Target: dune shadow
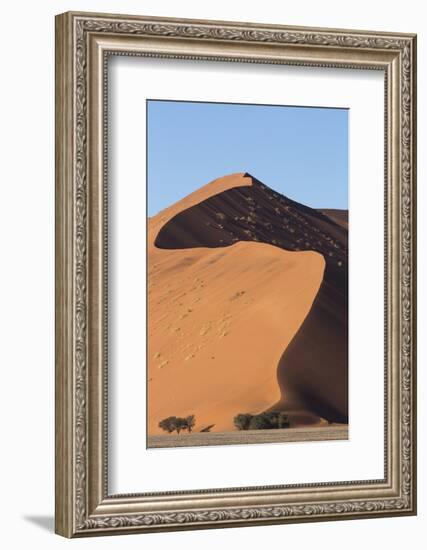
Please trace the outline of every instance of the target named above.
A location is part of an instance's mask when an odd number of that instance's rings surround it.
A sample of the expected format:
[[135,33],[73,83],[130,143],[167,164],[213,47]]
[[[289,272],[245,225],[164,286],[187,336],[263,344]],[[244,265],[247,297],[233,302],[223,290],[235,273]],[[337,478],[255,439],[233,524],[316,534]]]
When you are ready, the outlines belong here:
[[216,424],[212,424],[208,426],[207,426],[199,431],[201,432],[199,433],[206,433],[211,431],[211,430],[215,425]]
[[277,405],[280,409],[307,410],[313,414],[334,423],[348,423],[348,304],[346,290],[331,282],[334,278],[334,274],[329,273],[326,266],[323,280],[309,313],[283,353],[278,364],[278,380],[281,391],[282,399]]

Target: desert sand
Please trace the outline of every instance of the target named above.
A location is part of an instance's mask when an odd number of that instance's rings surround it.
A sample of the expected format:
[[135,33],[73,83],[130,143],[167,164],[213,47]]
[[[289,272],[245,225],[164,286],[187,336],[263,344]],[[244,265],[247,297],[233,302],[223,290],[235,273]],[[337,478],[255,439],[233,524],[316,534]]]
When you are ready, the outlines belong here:
[[196,415],[195,431],[207,429],[214,433],[234,430],[233,419],[237,413],[255,413],[278,408],[288,411],[292,426],[318,425],[347,420],[347,230],[330,216],[297,203],[275,192],[248,174],[241,173],[223,177],[202,187],[194,193],[149,219],[148,237],[148,434],[164,434],[157,424],[164,417]]

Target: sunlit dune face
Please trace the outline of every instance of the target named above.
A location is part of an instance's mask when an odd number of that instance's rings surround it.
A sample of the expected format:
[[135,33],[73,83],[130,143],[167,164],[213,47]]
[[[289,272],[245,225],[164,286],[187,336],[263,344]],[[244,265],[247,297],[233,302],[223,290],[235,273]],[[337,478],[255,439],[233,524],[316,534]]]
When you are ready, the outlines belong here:
[[149,346],[148,350],[149,402],[149,433],[160,433],[158,421],[170,415],[186,416],[195,413],[200,429],[214,423],[213,431],[226,431],[234,429],[233,417],[240,412],[261,412],[280,399],[280,391],[277,379],[277,366],[283,351],[305,318],[322,281],[324,264],[322,256],[314,252],[288,253],[269,245],[241,241],[228,249],[203,249],[160,251],[152,257],[149,280]]

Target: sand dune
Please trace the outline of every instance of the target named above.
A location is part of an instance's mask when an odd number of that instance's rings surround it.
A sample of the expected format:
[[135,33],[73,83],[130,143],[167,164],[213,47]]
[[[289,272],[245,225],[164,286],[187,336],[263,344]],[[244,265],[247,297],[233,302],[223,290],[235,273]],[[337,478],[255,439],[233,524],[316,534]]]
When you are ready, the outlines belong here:
[[332,209],[316,209],[320,212],[331,219],[331,220],[348,230],[348,210]]
[[184,416],[195,413],[198,431],[210,425],[212,431],[233,430],[233,417],[240,412],[258,412],[279,406],[290,412],[292,424],[318,423],[325,419],[334,422],[347,422],[347,231],[328,216],[283,197],[247,174],[235,174],[214,181],[149,220],[148,245],[149,279],[148,414],[149,434],[161,433],[158,421],[170,415]]

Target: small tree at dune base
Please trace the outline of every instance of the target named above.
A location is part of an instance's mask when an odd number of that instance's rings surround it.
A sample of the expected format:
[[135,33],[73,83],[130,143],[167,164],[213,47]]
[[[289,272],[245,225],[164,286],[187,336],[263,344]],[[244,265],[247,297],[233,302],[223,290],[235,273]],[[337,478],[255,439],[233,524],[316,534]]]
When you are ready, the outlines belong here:
[[239,430],[248,430],[252,419],[253,419],[253,415],[248,413],[243,413],[236,415],[234,418],[234,423],[235,427]]
[[289,418],[287,414],[283,412],[279,412],[278,415],[278,428],[288,428],[290,427],[290,423]]
[[159,427],[165,431],[169,433],[171,433],[176,430],[177,426],[177,417],[173,416],[164,419],[159,422]]
[[186,427],[186,422],[184,418],[178,417],[176,421],[176,425],[175,428],[178,434],[180,434],[180,431],[185,429]]
[[268,412],[265,412],[255,415],[248,413],[243,413],[239,414],[234,417],[234,424],[238,430],[253,430],[276,429],[281,429],[288,428],[290,425],[288,415],[281,411],[272,411]]
[[160,428],[170,434],[176,431],[179,435],[181,431],[186,430],[191,433],[196,423],[194,414],[185,418],[173,416],[168,417],[160,421],[158,425]]
[[274,426],[272,426],[270,421],[266,414],[260,413],[262,414],[256,415],[251,419],[251,421],[249,427],[250,430],[259,430],[270,429]]
[[195,421],[195,417],[194,415],[190,415],[185,418],[185,422],[186,424],[185,428],[187,429],[190,434],[196,423]]

